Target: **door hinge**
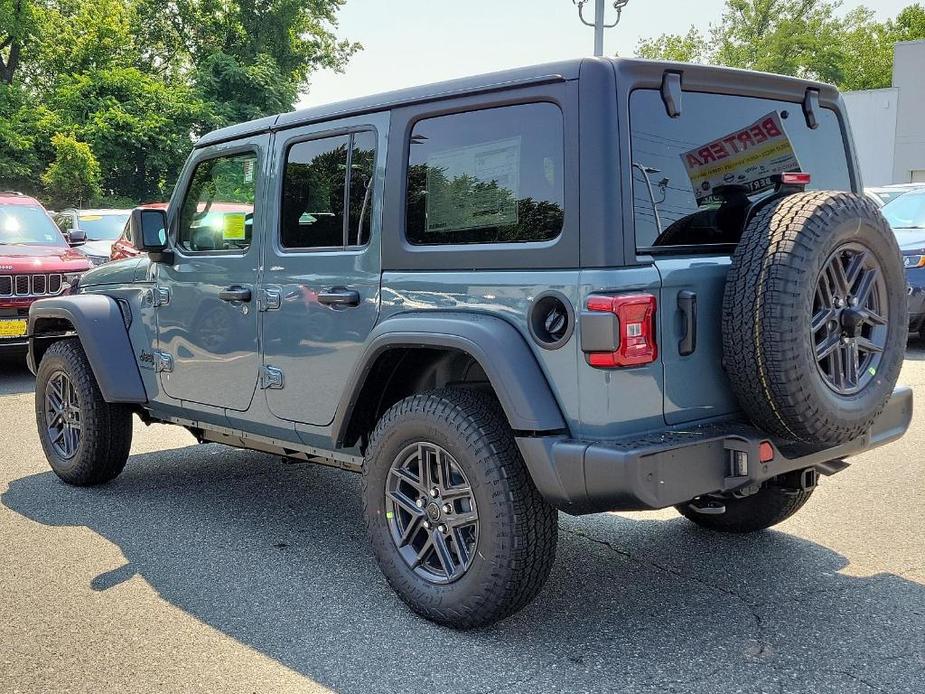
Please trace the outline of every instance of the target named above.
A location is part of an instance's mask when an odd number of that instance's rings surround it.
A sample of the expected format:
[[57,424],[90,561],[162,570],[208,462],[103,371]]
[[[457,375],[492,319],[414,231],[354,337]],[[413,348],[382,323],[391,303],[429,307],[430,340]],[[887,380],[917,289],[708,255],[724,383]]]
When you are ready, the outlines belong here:
[[284,378],[283,371],[277,367],[269,366],[263,366],[261,369],[260,381],[261,380],[261,389],[280,389],[284,388]]
[[159,286],[154,288],[153,293],[153,306],[157,307],[170,304],[170,293],[169,288]]
[[153,354],[155,365],[155,371],[159,373],[172,373],[174,366],[174,361],[172,356],[168,353],[155,351]]
[[277,288],[263,288],[257,291],[257,297],[258,311],[262,312],[279,309],[281,305],[281,290]]

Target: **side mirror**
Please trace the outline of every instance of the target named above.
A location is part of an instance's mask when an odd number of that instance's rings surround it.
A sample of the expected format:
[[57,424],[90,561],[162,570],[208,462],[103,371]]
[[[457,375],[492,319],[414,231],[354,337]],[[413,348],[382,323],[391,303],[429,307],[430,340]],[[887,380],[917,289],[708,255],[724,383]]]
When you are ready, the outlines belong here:
[[165,260],[168,253],[167,232],[167,222],[166,213],[162,210],[157,209],[135,208],[131,214],[131,236],[138,250],[149,253],[154,261]]
[[87,240],[86,232],[78,228],[74,228],[65,233],[70,246],[77,246],[85,244]]

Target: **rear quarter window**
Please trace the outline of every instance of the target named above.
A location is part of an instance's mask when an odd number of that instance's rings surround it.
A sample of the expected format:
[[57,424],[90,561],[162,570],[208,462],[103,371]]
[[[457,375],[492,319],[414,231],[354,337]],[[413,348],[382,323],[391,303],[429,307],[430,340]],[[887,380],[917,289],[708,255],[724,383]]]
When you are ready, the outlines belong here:
[[836,112],[820,108],[817,129],[808,128],[800,104],[739,96],[684,92],[681,116],[670,118],[658,90],[636,90],[630,98],[633,199],[636,246],[642,252],[664,251],[679,247],[727,246],[738,241],[749,205],[772,192],[771,176],[784,170],[806,171],[813,177],[808,189],[827,190],[850,190],[852,186],[843,131]]
[[415,123],[411,136],[408,171],[407,238],[414,245],[523,243],[549,241],[559,236],[564,225],[564,131],[562,111],[553,103],[533,103],[472,111],[425,119]]

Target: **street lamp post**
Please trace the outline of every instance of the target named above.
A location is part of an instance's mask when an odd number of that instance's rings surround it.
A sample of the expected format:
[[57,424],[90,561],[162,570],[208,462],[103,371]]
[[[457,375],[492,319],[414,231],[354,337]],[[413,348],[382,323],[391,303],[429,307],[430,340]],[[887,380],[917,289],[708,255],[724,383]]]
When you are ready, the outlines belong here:
[[580,20],[586,25],[594,28],[594,56],[604,56],[604,30],[610,28],[616,27],[620,21],[623,8],[628,4],[629,0],[614,0],[613,7],[616,11],[616,19],[611,23],[605,22],[605,5],[607,0],[594,0],[595,9],[594,20],[593,22],[587,19],[584,12],[585,6],[591,2],[591,0],[572,0],[574,5],[578,7]]

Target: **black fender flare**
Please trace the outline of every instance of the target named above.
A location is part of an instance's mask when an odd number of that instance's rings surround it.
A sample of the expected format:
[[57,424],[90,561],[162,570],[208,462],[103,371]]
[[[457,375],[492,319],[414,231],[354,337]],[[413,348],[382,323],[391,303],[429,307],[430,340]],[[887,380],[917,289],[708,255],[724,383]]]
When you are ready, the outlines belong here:
[[29,344],[28,361],[29,368],[35,373],[38,368],[36,341],[42,340],[45,335],[59,336],[61,321],[67,321],[76,333],[90,364],[104,400],[111,403],[147,403],[147,398],[122,311],[116,300],[109,296],[98,294],[79,294],[38,300],[30,307],[28,325]]
[[477,313],[433,311],[422,311],[400,314],[382,321],[371,332],[363,352],[345,389],[332,424],[332,438],[338,448],[342,446],[358,399],[371,369],[381,355],[392,348],[450,348],[466,353],[478,362],[487,375],[513,430],[527,432],[549,432],[566,430],[566,424],[546,377],[521,333],[511,324],[498,317]]

